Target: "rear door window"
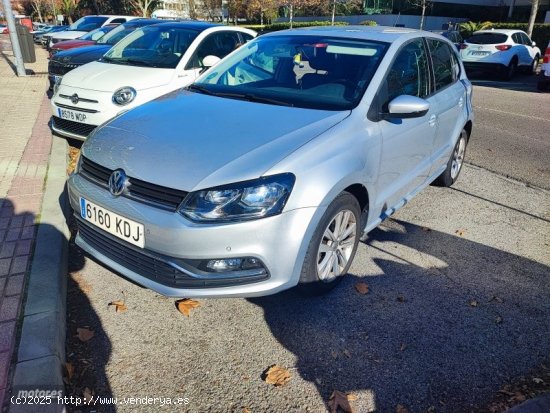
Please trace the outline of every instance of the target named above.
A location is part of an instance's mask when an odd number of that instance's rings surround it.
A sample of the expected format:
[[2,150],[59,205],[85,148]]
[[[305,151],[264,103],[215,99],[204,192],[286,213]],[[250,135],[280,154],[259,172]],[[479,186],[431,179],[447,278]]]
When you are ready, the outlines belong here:
[[532,40],[524,33],[520,33],[520,36],[522,40],[522,43],[525,45],[531,46],[532,44]]
[[473,35],[467,39],[467,43],[478,44],[498,44],[506,42],[508,38],[507,34],[497,33],[479,33]]
[[439,40],[431,39],[427,39],[432,59],[433,68],[435,83],[435,90],[437,91],[453,83],[457,80],[456,68],[452,58],[453,53],[448,44]]

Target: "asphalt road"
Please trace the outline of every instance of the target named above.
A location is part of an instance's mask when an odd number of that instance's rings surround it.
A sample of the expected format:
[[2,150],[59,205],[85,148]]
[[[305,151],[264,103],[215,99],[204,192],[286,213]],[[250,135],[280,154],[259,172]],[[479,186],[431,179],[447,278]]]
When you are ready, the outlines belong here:
[[511,82],[496,81],[475,73],[471,78],[474,85],[473,100],[476,118],[467,156],[468,162],[541,188],[550,189],[550,92],[541,93],[536,90],[536,76],[517,75]]

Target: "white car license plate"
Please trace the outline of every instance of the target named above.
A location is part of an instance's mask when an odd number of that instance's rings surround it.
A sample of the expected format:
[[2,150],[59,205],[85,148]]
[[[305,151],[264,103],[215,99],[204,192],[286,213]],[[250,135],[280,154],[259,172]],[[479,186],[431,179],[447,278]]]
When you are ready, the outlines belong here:
[[475,51],[471,52],[471,55],[474,56],[485,56],[489,54],[489,52],[483,51]]
[[58,114],[60,118],[69,120],[77,122],[86,123],[86,114],[84,113],[71,110],[67,109],[57,108]]
[[113,235],[123,240],[144,249],[145,242],[144,237],[144,225],[128,219],[95,204],[89,201],[84,198],[80,197],[80,214],[83,219]]

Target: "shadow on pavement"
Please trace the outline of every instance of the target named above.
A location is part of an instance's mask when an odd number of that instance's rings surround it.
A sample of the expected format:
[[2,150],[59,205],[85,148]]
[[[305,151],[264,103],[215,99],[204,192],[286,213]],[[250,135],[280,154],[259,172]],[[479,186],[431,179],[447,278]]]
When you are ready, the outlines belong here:
[[[274,337],[296,357],[297,374],[314,385],[324,400],[328,400],[333,390],[345,392],[362,391],[356,403],[357,411],[391,412],[396,410],[396,401],[415,412],[435,411],[448,412],[480,411],[507,379],[526,372],[547,358],[550,351],[550,303],[549,266],[454,235],[431,230],[404,221],[390,220],[370,233],[366,243],[367,259],[375,264],[377,274],[360,278],[353,271],[334,291],[323,297],[305,298],[294,291],[249,300],[264,309],[264,317]],[[370,291],[367,295],[359,295],[353,286],[359,281],[368,283]],[[407,250],[407,260],[401,258]]]

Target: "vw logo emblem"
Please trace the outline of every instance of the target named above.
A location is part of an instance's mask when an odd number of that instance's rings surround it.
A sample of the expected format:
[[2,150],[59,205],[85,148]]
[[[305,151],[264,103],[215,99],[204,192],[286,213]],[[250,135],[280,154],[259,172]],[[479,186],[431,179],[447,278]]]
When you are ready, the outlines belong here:
[[71,101],[73,104],[77,104],[79,101],[79,97],[76,93],[74,94],[70,97]]
[[125,188],[127,183],[127,177],[125,173],[122,169],[117,169],[111,173],[108,183],[109,185],[109,190],[112,195],[117,196],[121,195]]

